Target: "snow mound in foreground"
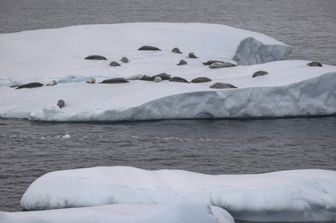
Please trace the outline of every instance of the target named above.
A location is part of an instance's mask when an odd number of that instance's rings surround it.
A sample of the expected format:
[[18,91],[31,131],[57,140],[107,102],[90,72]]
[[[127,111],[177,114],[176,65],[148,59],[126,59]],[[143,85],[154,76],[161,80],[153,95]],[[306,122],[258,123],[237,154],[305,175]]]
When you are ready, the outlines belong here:
[[150,171],[128,167],[98,167],[92,168],[50,172],[34,181],[24,194],[21,201],[21,206],[27,210],[49,209],[60,208],[90,206],[122,203],[127,204],[162,204],[179,201],[193,201],[210,204],[225,209],[236,219],[250,221],[286,221],[290,222],[301,221],[328,221],[336,218],[336,172],[324,170],[298,170],[249,175],[209,175],[177,170],[166,170]]
[[6,212],[0,212],[0,222],[3,223],[234,223],[232,216],[227,212],[220,208],[197,203],[185,202],[181,202],[167,205],[127,205],[123,204],[78,208],[60,209],[56,210],[23,212],[10,213]]

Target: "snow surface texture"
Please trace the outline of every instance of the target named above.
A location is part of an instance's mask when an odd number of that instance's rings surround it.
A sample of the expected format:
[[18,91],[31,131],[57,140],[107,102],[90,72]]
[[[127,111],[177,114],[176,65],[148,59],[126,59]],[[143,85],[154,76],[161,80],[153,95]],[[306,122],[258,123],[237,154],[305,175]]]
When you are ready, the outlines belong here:
[[80,208],[74,208],[43,211],[21,212],[12,213],[4,212],[0,212],[0,222],[3,223],[234,223],[232,216],[227,212],[220,208],[197,203],[185,202],[176,203],[167,205],[149,205],[123,204],[100,206]]
[[128,167],[98,167],[92,168],[50,172],[33,182],[22,197],[21,206],[27,210],[52,209],[58,208],[90,206],[112,204],[164,204],[179,201],[188,201],[206,203],[226,209],[236,219],[250,221],[288,221],[292,222],[299,221],[329,221],[336,218],[336,172],[323,170],[298,170],[249,175],[209,175],[177,170],[166,170],[150,171]]
[[[85,25],[55,29],[39,30],[5,34],[0,34],[0,118],[16,118],[51,121],[114,121],[164,119],[273,117],[317,115],[331,115],[336,113],[335,92],[335,79],[336,67],[325,65],[319,68],[306,66],[309,61],[278,61],[267,63],[226,68],[211,69],[201,63],[211,60],[220,60],[234,63],[233,58],[240,64],[252,64],[284,59],[290,50],[288,46],[265,35],[222,25],[191,23],[182,24],[168,23],[129,23],[109,25]],[[131,78],[139,74],[146,75],[155,75],[163,72],[190,80],[199,77],[208,77],[213,81],[206,83],[180,83],[164,81],[158,82],[132,80],[128,83],[108,85],[85,83],[91,78],[95,78],[97,83],[105,79],[117,77]],[[38,88],[17,90],[8,86],[33,82],[48,83],[55,79],[58,84],[54,86],[45,86]],[[222,82],[234,85],[239,88],[221,90],[208,88],[216,82]],[[142,45],[151,45],[159,47],[162,51],[137,51]],[[84,60],[87,55],[103,55],[109,60],[103,61]],[[260,70],[266,71],[270,74],[257,78],[252,78],[253,73]],[[61,109],[56,106],[59,99],[64,100],[66,106]],[[178,47],[184,54],[171,53],[173,47]],[[118,67],[108,66],[111,61],[117,61],[122,65]],[[188,58],[188,52],[194,52],[198,58],[194,59]],[[181,66],[175,65],[183,58],[188,64]],[[123,63],[119,60],[126,55],[130,63]]]
[[259,41],[252,37],[250,37],[243,40],[239,45],[235,55],[232,60],[236,61],[239,65],[250,65],[271,62],[273,61],[286,60],[290,52],[290,47],[283,45],[270,45],[264,44],[260,41]]

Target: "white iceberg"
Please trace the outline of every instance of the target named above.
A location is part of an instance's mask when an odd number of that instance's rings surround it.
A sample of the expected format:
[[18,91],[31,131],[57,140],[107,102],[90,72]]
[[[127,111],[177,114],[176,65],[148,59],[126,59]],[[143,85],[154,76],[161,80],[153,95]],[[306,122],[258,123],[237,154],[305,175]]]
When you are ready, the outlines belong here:
[[227,212],[220,208],[197,203],[185,202],[181,202],[167,205],[147,205],[123,204],[100,206],[51,210],[45,211],[15,212],[0,212],[0,222],[3,223],[234,223],[232,216]]
[[241,41],[233,58],[239,65],[250,65],[263,63],[275,61],[282,60],[287,58],[290,52],[290,48],[285,45],[268,45],[252,37],[245,39]]
[[[213,118],[274,117],[321,115],[336,115],[336,66],[312,67],[307,66],[308,61],[273,61],[286,59],[290,47],[265,35],[222,25],[191,23],[182,24],[168,23],[130,23],[109,25],[85,25],[55,29],[28,31],[0,35],[0,117],[52,121],[111,121],[168,119]],[[108,78],[121,77],[131,78],[138,75],[155,75],[163,72],[189,80],[199,77],[209,77],[212,81],[207,83],[191,84],[162,81],[157,83],[150,81],[132,80],[128,83],[108,85],[98,84],[86,84],[87,80],[94,79],[98,82]],[[216,69],[210,69],[201,63],[209,60],[217,60],[250,65]],[[16,90],[8,86],[33,82],[49,83],[55,79],[58,85]],[[208,87],[217,82],[227,83],[238,87],[234,89],[212,89]],[[151,45],[159,47],[162,51],[137,51],[143,45]],[[109,59],[100,61],[84,60],[87,55],[101,55]],[[260,70],[268,71],[268,75],[252,79],[252,74]],[[55,105],[61,98],[66,106],[61,109]],[[118,61],[122,66],[114,67],[108,66],[111,61]],[[183,54],[171,53],[173,47],[179,47]],[[186,60],[188,64],[181,66],[176,65],[180,59]],[[194,59],[188,58],[188,52],[194,52],[198,58]],[[126,55],[129,63],[124,63],[119,60]]]
[[98,167],[92,168],[50,172],[34,181],[24,194],[21,201],[21,206],[26,210],[52,209],[61,208],[91,206],[111,204],[165,204],[178,201],[186,201],[206,203],[226,209],[236,220],[255,221],[289,222],[312,221],[330,221],[336,219],[336,172],[324,170],[299,170],[275,172],[262,174],[238,175],[210,175],[177,170],[166,170],[150,171],[128,167]]

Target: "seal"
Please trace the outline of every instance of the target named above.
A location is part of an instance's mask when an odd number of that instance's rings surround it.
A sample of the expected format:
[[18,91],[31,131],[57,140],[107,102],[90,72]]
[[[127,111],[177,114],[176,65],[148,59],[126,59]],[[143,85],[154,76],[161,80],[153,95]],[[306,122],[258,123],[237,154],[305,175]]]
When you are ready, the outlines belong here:
[[43,85],[42,83],[36,82],[32,82],[30,83],[24,84],[17,87],[16,88],[16,89],[29,88],[33,88],[42,87]]
[[203,65],[209,66],[210,65],[216,62],[223,63],[224,63],[224,61],[214,60],[208,60],[208,61],[203,63]]
[[107,60],[107,58],[103,56],[97,55],[90,55],[86,57],[85,60]]
[[153,80],[154,79],[157,77],[159,77],[163,80],[170,80],[171,79],[171,75],[170,75],[166,73],[162,73],[152,76]]
[[176,47],[172,49],[172,52],[177,54],[181,54],[183,53],[179,50],[180,49]]
[[59,99],[57,103],[57,105],[61,110],[64,106],[65,108],[65,104],[64,100],[60,99]]
[[195,79],[191,80],[191,83],[200,83],[211,82],[212,80],[210,78],[206,77],[196,77],[198,78],[193,78]]
[[219,82],[216,83],[210,86],[210,88],[215,89],[226,89],[233,88],[237,88],[237,87],[231,84]]
[[253,78],[262,76],[267,75],[268,75],[268,72],[264,71],[259,71],[255,72],[252,76]]
[[103,84],[112,84],[125,83],[129,83],[129,81],[124,78],[120,78],[122,77],[118,78],[115,78],[103,80],[103,81],[99,83]]
[[96,80],[95,78],[90,78],[90,79],[86,81],[86,83],[93,84],[95,84]]
[[225,68],[230,67],[235,67],[236,65],[232,63],[228,62],[216,62],[212,63],[209,67],[211,69]]
[[142,51],[161,51],[158,47],[150,46],[149,46],[146,45],[141,47],[137,50]]
[[173,77],[168,81],[172,82],[187,83],[189,83],[187,80],[181,77]]
[[177,65],[179,66],[182,65],[186,65],[187,63],[188,62],[183,59],[181,59]]
[[195,54],[194,52],[190,52],[188,55],[189,58],[193,58],[194,59],[198,58]]
[[119,60],[124,63],[129,63],[129,59],[127,57],[123,57]]
[[154,82],[161,82],[162,80],[163,79],[159,76],[157,76],[154,78]]
[[109,65],[113,67],[121,66],[118,62],[114,61],[112,61]]
[[147,81],[154,81],[154,77],[153,76],[143,75],[140,80]]
[[323,66],[322,63],[314,61],[309,63],[308,62],[307,66],[314,67],[322,67]]
[[50,82],[45,85],[47,86],[53,86],[57,85],[57,82],[54,80],[50,81]]

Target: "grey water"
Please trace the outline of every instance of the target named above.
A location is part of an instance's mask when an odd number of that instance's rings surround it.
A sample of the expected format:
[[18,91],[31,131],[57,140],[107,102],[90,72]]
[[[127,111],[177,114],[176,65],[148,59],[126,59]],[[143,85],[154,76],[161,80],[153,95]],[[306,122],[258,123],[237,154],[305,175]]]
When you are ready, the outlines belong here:
[[[290,169],[317,168],[336,170],[336,117],[269,119],[243,120],[181,120],[121,123],[55,123],[0,119],[0,211],[15,211],[20,209],[19,204],[20,198],[27,187],[39,176],[50,171],[65,169],[96,166],[126,165],[150,169],[166,168],[187,170],[213,174],[228,174],[257,173]],[[15,32],[34,29],[53,28],[81,24],[112,23],[150,21],[173,22],[203,22],[224,24],[267,34],[294,47],[291,59],[301,59],[316,60],[329,64],[336,64],[336,0],[215,0],[207,1],[201,0],[171,1],[142,0],[0,0],[0,33]]]

